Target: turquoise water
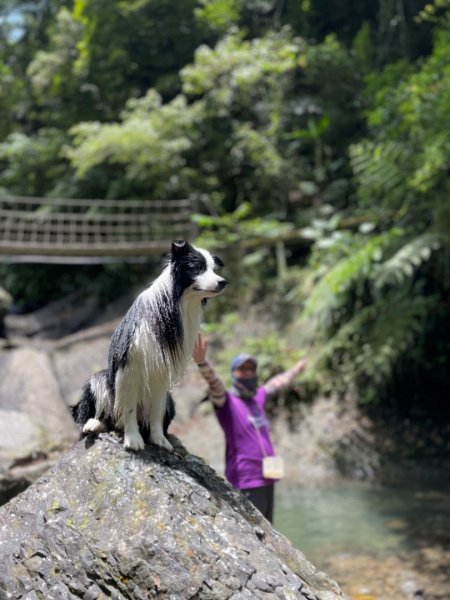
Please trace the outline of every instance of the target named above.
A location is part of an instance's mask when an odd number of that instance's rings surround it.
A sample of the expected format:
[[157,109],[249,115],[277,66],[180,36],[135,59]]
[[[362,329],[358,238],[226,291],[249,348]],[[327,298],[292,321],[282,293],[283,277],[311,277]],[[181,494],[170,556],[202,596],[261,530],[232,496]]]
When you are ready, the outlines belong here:
[[313,487],[293,486],[281,481],[277,487],[274,526],[282,533],[314,563],[320,568],[328,557],[343,554],[358,555],[363,554],[379,557],[410,552],[426,545],[438,543],[448,544],[450,540],[450,494],[446,492],[409,490],[394,488],[381,488],[358,482],[341,481],[332,485]]

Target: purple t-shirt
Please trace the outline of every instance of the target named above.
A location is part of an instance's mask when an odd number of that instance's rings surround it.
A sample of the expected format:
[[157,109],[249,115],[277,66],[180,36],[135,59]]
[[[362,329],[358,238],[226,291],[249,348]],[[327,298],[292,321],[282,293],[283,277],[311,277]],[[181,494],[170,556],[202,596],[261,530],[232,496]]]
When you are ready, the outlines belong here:
[[270,439],[269,423],[264,408],[266,397],[266,391],[264,387],[259,387],[251,400],[244,400],[227,391],[225,404],[221,407],[214,407],[219,422],[224,432],[226,441],[226,465],[225,474],[228,480],[235,488],[244,489],[259,487],[271,484],[275,481],[266,479],[262,475],[262,460],[264,456],[263,448],[267,456],[275,455]]

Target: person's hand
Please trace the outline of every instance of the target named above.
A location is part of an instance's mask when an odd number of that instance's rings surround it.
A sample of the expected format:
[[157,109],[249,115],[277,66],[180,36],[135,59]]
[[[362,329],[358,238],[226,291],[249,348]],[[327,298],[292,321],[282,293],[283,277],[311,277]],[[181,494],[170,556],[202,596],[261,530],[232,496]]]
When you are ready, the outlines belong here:
[[295,366],[295,369],[297,374],[301,374],[305,369],[307,365],[307,358],[303,358],[297,362]]
[[192,356],[194,361],[197,363],[201,363],[205,361],[208,344],[207,340],[203,337],[201,333],[199,333],[197,339],[195,343],[193,352]]

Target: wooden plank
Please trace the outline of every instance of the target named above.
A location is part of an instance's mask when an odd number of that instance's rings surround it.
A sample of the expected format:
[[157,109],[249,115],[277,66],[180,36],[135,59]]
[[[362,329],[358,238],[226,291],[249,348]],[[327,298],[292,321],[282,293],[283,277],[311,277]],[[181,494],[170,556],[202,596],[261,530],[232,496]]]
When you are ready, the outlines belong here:
[[117,242],[113,244],[109,243],[93,243],[88,245],[74,244],[60,244],[56,243],[50,244],[37,243],[39,244],[7,243],[0,242],[0,256],[5,255],[20,254],[26,256],[40,255],[45,256],[82,256],[86,257],[93,256],[109,256],[113,257],[142,256],[170,250],[171,244],[171,240],[161,240],[152,242],[133,242],[132,244]]
[[[183,222],[177,223],[171,223],[170,226],[163,226],[159,223],[145,223],[139,222],[134,224],[124,225],[120,225],[84,222],[80,221],[74,221],[73,224],[79,227],[75,230],[76,236],[103,234],[112,237],[123,234],[132,234],[138,237],[146,239],[162,233],[165,238],[170,237],[171,232],[193,229],[188,226],[190,225]],[[22,221],[18,221],[10,224],[8,228],[8,235],[2,235],[2,239],[7,240],[16,237],[19,232],[22,237],[31,234],[41,236],[46,232],[50,232],[52,235],[65,234],[69,237],[75,231],[69,226],[60,227],[55,221],[37,224],[34,222],[27,223]]]
[[11,204],[22,204],[36,206],[53,206],[57,205],[70,207],[89,208],[117,208],[122,212],[128,208],[146,209],[153,210],[157,208],[161,209],[170,210],[176,207],[191,207],[193,202],[189,199],[155,200],[121,200],[99,199],[70,199],[29,197],[15,196],[2,196],[0,199],[0,204],[6,203]]
[[4,255],[0,253],[0,263],[9,264],[51,264],[74,265],[96,265],[120,263],[131,264],[143,264],[151,262],[155,260],[160,260],[168,250],[161,250],[161,252],[154,252],[150,254],[131,256],[82,256],[34,255],[24,255],[18,254]]
[[149,219],[166,223],[190,220],[191,211],[186,210],[167,213],[160,213],[152,212],[147,214],[142,212],[136,213],[121,214],[101,213],[76,213],[54,212],[28,211],[24,211],[4,209],[0,209],[0,218],[8,219],[42,222],[48,221],[54,219],[63,219],[69,221],[89,221],[87,220],[97,221],[124,222],[133,220],[138,222]]

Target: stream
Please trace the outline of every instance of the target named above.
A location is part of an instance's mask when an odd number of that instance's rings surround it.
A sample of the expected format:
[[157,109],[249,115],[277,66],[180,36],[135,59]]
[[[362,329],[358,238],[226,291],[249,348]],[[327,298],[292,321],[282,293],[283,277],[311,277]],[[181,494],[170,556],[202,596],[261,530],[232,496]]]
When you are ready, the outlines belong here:
[[274,526],[283,534],[318,568],[325,571],[338,582],[345,593],[354,600],[450,600],[450,490],[388,488],[355,481],[339,480],[327,485],[303,486],[282,482],[277,485]]

